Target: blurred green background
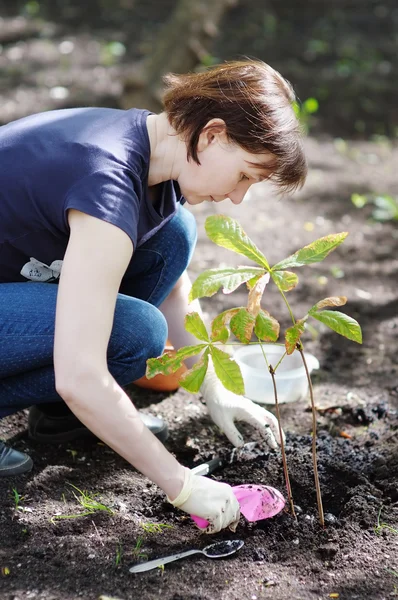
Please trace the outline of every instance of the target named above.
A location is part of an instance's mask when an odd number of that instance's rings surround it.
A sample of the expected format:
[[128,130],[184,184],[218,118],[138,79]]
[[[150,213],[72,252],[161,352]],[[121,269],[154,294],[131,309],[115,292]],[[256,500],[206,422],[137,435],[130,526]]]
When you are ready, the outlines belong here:
[[[295,0],[287,3],[276,0],[205,1],[199,0],[3,0],[0,4],[0,119],[2,123],[37,111],[66,106],[99,105],[128,107],[136,97],[130,93],[140,87],[140,97],[136,104],[155,106],[146,97],[145,78],[152,68],[155,78],[179,64],[178,45],[185,57],[195,68],[225,59],[233,59],[244,55],[261,58],[276,68],[293,83],[302,105],[301,112],[312,134],[330,133],[334,136],[371,139],[375,136],[398,137],[398,5],[396,0]],[[191,29],[176,21],[176,12],[183,4],[186,11],[192,10]],[[211,10],[206,21],[206,11],[218,5],[217,28],[212,21]],[[159,43],[165,36],[172,39],[170,47],[159,47]],[[159,59],[156,68],[147,64],[157,54]],[[196,50],[189,56],[191,45]]]

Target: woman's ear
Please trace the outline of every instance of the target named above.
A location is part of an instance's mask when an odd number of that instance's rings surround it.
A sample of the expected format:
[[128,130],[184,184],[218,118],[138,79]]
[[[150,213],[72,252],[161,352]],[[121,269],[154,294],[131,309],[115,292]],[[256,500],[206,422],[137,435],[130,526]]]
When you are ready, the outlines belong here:
[[197,147],[198,152],[202,152],[209,146],[217,142],[219,143],[228,141],[227,131],[225,122],[221,119],[215,118],[209,121],[203,128],[200,134],[198,142]]

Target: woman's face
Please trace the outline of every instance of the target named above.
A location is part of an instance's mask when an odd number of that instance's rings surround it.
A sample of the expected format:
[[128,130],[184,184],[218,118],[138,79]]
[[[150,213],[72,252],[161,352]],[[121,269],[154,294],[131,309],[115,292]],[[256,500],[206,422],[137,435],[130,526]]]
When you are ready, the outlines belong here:
[[220,202],[228,198],[235,204],[240,204],[251,185],[264,180],[270,173],[250,165],[249,163],[263,164],[272,160],[272,155],[266,153],[259,155],[250,153],[228,140],[225,131],[225,127],[208,127],[201,133],[198,144],[198,157],[201,164],[199,165],[192,159],[184,163],[179,174],[178,181],[182,193],[189,205],[195,205],[204,202]]

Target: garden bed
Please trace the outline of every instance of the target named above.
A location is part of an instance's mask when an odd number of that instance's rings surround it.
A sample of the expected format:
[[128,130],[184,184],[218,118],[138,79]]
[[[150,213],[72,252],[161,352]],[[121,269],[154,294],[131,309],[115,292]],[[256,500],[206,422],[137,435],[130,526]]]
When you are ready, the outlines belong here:
[[[162,493],[103,444],[83,442],[52,447],[31,442],[26,437],[26,414],[21,413],[0,422],[0,435],[20,449],[30,453],[36,465],[29,475],[0,481],[0,596],[8,600],[29,598],[65,600],[98,598],[101,594],[126,599],[203,600],[279,599],[308,600],[338,597],[344,600],[390,598],[398,584],[397,570],[398,558],[398,535],[384,526],[376,533],[377,522],[398,528],[398,393],[397,360],[398,347],[397,284],[398,229],[392,224],[369,223],[370,206],[359,212],[350,202],[351,192],[378,190],[397,194],[393,166],[398,156],[398,149],[381,144],[349,143],[343,154],[331,140],[306,141],[311,167],[308,184],[295,200],[276,200],[265,185],[258,188],[244,207],[204,205],[194,208],[199,228],[199,244],[190,269],[193,277],[205,268],[224,263],[237,265],[244,261],[208,241],[202,222],[215,209],[238,219],[272,264],[320,236],[344,230],[351,232],[346,241],[322,263],[299,270],[300,284],[288,297],[296,315],[322,297],[345,294],[349,299],[345,311],[360,322],[365,337],[362,347],[320,327],[317,338],[304,338],[305,348],[317,356],[322,368],[313,376],[318,416],[319,469],[327,526],[323,531],[318,524],[311,458],[311,418],[308,401],[282,406],[282,418],[287,437],[287,455],[298,518],[296,522],[285,512],[267,521],[249,524],[242,519],[235,535],[225,531],[210,538],[197,530],[190,519],[167,504]],[[181,390],[169,396],[130,388],[129,392],[137,405],[166,419],[170,428],[169,448],[188,467],[219,455],[224,458],[224,465],[213,477],[231,483],[267,483],[285,492],[280,454],[257,445],[252,453],[240,456],[230,465],[231,446],[210,421],[200,398]],[[216,561],[196,556],[144,574],[131,575],[127,570],[140,552],[155,557],[237,536],[246,544],[236,556]],[[53,515],[83,512],[72,493],[78,494],[69,484],[94,494],[114,512],[49,522]],[[239,291],[227,296],[219,294],[202,302],[209,317],[240,303]],[[277,292],[268,285],[263,304],[285,326],[289,326]],[[30,512],[15,511],[11,488],[26,498],[20,502]],[[258,439],[247,425],[243,428],[248,441]]]

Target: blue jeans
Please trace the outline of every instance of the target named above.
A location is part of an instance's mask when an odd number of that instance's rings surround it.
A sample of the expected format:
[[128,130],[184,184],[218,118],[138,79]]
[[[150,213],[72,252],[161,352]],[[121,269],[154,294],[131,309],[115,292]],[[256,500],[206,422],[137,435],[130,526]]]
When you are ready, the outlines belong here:
[[[196,227],[193,215],[180,205],[178,213],[149,240],[135,251],[128,272],[129,276],[123,279],[117,299],[113,326],[107,352],[109,370],[120,386],[125,386],[144,375],[148,358],[162,354],[167,336],[167,322],[158,308],[168,295],[190,262],[196,242]],[[63,401],[55,389],[53,358],[56,300],[58,284],[27,282],[25,283],[0,283],[0,418],[35,404]]]

